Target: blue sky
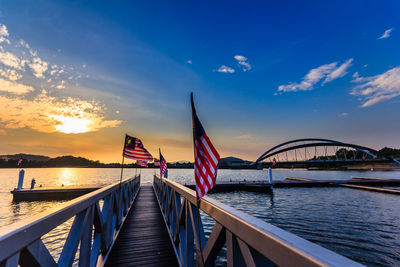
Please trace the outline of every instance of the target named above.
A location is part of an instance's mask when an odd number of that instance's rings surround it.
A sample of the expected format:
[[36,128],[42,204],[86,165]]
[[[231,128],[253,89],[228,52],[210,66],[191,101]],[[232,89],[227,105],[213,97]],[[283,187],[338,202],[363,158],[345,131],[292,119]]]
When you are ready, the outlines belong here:
[[85,1],[1,1],[0,6],[0,41],[0,89],[0,138],[1,154],[22,152],[52,155],[74,154],[104,161],[119,161],[124,132],[138,136],[154,155],[160,146],[168,160],[192,160],[191,118],[188,93],[194,92],[199,117],[212,141],[222,156],[235,156],[254,160],[270,146],[295,138],[312,137],[329,138],[373,147],[379,149],[384,146],[399,147],[400,73],[400,21],[397,14],[400,7],[399,1],[281,1],[277,2],[219,1],[198,2],[180,1],[115,1],[111,2]]

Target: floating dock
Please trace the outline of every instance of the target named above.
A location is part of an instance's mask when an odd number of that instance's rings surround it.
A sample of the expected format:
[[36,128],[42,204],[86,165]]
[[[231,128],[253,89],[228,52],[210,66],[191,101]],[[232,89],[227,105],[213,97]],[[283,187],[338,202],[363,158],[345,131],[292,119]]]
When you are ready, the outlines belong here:
[[[360,179],[338,180],[314,180],[303,178],[288,177],[288,179],[284,180],[274,181],[273,188],[281,188],[304,187],[335,187],[341,185],[375,186],[400,186],[400,179]],[[270,184],[266,182],[254,181],[245,181],[241,182],[237,182],[217,183],[210,192],[216,193],[225,192],[239,191],[258,192],[270,192],[271,188]],[[185,186],[191,189],[195,189],[195,185],[190,184]]]
[[103,187],[103,185],[98,185],[94,186],[74,186],[52,187],[40,187],[32,189],[21,189],[19,190],[15,189],[10,192],[13,194],[13,201],[32,201],[55,200],[67,200],[75,198],[91,192]]
[[[352,177],[352,179],[346,180],[314,180],[306,178],[286,177],[285,180],[274,181],[273,188],[311,187],[332,187],[346,185],[355,189],[363,189],[360,187],[383,186],[400,186],[400,179],[389,179],[369,177]],[[10,191],[13,195],[13,201],[32,201],[55,200],[67,200],[75,198],[96,190],[102,187],[102,185],[97,185],[93,186],[75,186],[53,187],[41,187],[33,189],[23,189]],[[271,186],[268,182],[252,181],[243,181],[239,182],[231,182],[217,183],[210,192],[216,193],[237,191],[258,192],[262,192],[266,193],[271,192]],[[374,191],[385,192],[395,194],[400,190],[377,188],[380,190],[373,190],[369,188],[370,191]],[[195,189],[195,185],[191,184],[185,186],[191,189]],[[363,188],[364,190],[368,190],[367,188]]]

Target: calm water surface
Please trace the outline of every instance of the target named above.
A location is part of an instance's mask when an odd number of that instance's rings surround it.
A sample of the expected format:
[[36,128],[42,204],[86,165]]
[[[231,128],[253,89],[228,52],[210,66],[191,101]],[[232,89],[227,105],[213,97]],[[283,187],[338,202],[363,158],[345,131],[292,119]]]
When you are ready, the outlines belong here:
[[[250,214],[361,263],[371,266],[400,266],[400,196],[356,190],[345,188],[283,188],[275,189],[273,195],[258,193],[240,192],[212,194],[210,196],[224,203]],[[119,181],[120,169],[55,168],[44,169],[26,169],[24,187],[29,187],[31,178],[36,178],[37,185],[50,186],[107,184]],[[57,201],[25,202],[13,203],[10,191],[16,186],[18,177],[18,169],[0,169],[0,228],[39,213],[63,202]],[[373,171],[362,172],[358,171],[319,171],[297,170],[278,170],[273,171],[274,180],[281,180],[286,176],[319,179],[348,179],[352,176],[383,177],[400,179],[400,171],[389,171],[385,172]],[[245,170],[220,170],[218,176],[219,181],[266,180],[267,171]],[[43,238],[52,255],[59,255],[63,243],[68,233],[68,229],[72,223],[72,219],[50,232]],[[170,178],[181,183],[193,183],[193,170],[178,170],[170,169],[169,174]],[[142,171],[142,183],[151,183],[155,170],[147,169]],[[135,174],[135,169],[125,169],[123,177],[129,177]],[[210,230],[212,223],[206,220],[204,226]]]

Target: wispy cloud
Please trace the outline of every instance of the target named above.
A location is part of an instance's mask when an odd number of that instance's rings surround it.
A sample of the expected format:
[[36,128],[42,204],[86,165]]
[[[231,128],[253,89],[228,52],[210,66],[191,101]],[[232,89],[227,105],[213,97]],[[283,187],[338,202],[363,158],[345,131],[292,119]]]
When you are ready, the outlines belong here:
[[238,62],[239,66],[241,67],[244,72],[251,70],[251,66],[246,57],[239,55],[235,55],[234,57]]
[[328,64],[323,65],[309,71],[307,75],[303,77],[303,80],[299,83],[290,83],[286,85],[281,85],[278,87],[278,91],[283,92],[300,91],[313,90],[315,85],[322,80],[322,86],[327,83],[344,76],[347,74],[347,70],[351,65],[353,60],[352,57],[338,67],[338,62],[335,62]]
[[[21,39],[15,40],[9,33],[6,25],[0,24],[0,75],[4,78],[11,80],[17,80],[29,75],[35,78],[41,79],[44,87],[60,88],[60,82],[67,79],[69,76],[70,83],[75,82],[82,77],[82,74],[75,71],[73,67],[63,65],[51,64],[39,56],[39,53],[35,50],[25,41]],[[84,63],[81,70],[87,68]],[[66,88],[69,84],[65,84],[61,87]]]
[[0,43],[5,42],[9,44],[10,42],[7,38],[9,35],[7,28],[5,25],[0,24]]
[[78,133],[83,132],[96,131],[102,128],[116,127],[122,122],[118,120],[105,120],[104,115],[105,107],[97,102],[91,101],[91,102],[73,98],[67,98],[59,99],[54,97],[48,96],[46,92],[43,92],[32,100],[27,99],[20,97],[14,97],[0,96],[0,119],[6,128],[22,128],[27,127],[40,132],[51,133],[57,131],[67,133]]
[[236,138],[243,139],[251,139],[252,137],[252,135],[246,134],[245,135],[241,135]]
[[339,113],[338,116],[341,117],[347,116],[350,114],[346,112],[341,112],[343,113]]
[[0,52],[0,63],[1,63],[6,66],[11,67],[18,70],[23,70],[23,69],[26,62],[27,61],[19,59],[15,54],[8,52]]
[[29,66],[32,70],[34,75],[38,78],[45,78],[43,74],[48,68],[48,63],[43,61],[38,57],[34,57],[36,58],[33,58],[31,63],[29,63]]
[[186,63],[191,64],[192,64],[192,60],[187,60]]
[[22,74],[18,73],[16,70],[12,69],[0,69],[0,76],[1,76],[11,81],[15,81],[20,79],[21,77],[22,79]]
[[378,39],[377,37],[378,41],[380,39],[385,39],[390,37],[391,36],[390,34],[393,30],[393,28],[392,28],[385,30],[385,31]]
[[[74,72],[75,67],[58,64],[51,64],[39,57],[39,53],[23,40],[14,40],[9,34],[6,26],[0,24],[0,121],[3,128],[22,128],[27,127],[40,132],[82,133],[120,125],[121,121],[105,119],[106,106],[94,100],[88,101],[77,98],[51,96],[50,93],[58,89],[63,89],[67,87],[69,82],[74,82],[81,77],[81,73]],[[48,90],[37,90],[39,86]],[[31,85],[24,85],[27,79]],[[4,43],[5,37],[10,38]],[[80,65],[84,69],[87,65]]]
[[365,107],[371,106],[378,103],[382,101],[391,99],[400,95],[400,67],[395,67],[381,74],[373,76],[367,77],[360,77],[358,73],[354,73],[352,82],[360,84],[353,88],[350,94],[362,97],[364,103],[360,106]]
[[30,86],[28,86],[18,83],[14,81],[8,81],[0,78],[0,91],[19,95],[28,93],[29,92],[34,91],[34,88]]
[[234,69],[225,65],[220,66],[216,71],[218,72],[227,73],[234,73],[235,71]]

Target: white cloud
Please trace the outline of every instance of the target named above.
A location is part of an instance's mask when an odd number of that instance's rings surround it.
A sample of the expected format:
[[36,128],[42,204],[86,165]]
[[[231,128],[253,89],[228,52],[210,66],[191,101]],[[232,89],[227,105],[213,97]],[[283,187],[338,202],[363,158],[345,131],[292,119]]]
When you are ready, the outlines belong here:
[[248,62],[248,59],[246,57],[239,55],[235,55],[234,57],[238,62],[238,64],[243,68],[241,69],[245,72],[251,70],[251,66]]
[[20,60],[17,56],[12,53],[8,52],[0,52],[0,62],[5,65],[19,70],[22,70],[26,62],[25,60]]
[[338,116],[340,117],[347,116],[350,114],[346,112],[342,112],[344,113],[339,113]]
[[352,58],[348,60],[340,66],[327,75],[327,76],[323,83],[322,84],[332,81],[338,78],[340,78],[346,75],[347,74],[346,70],[350,67],[352,62],[353,62],[353,58]]
[[0,24],[0,36],[9,36],[9,35],[6,25],[2,24]]
[[24,94],[29,92],[34,91],[34,88],[30,86],[28,86],[18,83],[14,81],[8,81],[0,78],[0,91],[6,92],[19,95]]
[[[118,120],[105,120],[104,115],[105,107],[96,102],[90,102],[78,99],[71,98],[59,99],[49,96],[44,92],[32,100],[20,98],[13,98],[5,96],[0,96],[0,120],[6,128],[22,128],[27,127],[40,132],[50,133],[58,131],[66,133],[76,133],[101,130],[101,128],[116,127],[122,122]],[[81,124],[81,128],[75,128]]]
[[187,60],[186,63],[191,64],[192,64],[192,60]]
[[217,72],[228,73],[234,73],[235,71],[235,70],[227,66],[223,65],[221,66],[220,66],[218,70],[217,71]]
[[0,36],[0,43],[5,42],[8,44],[12,43],[6,38],[2,36]]
[[299,83],[290,83],[286,85],[281,85],[278,87],[278,91],[284,92],[313,90],[315,85],[319,82],[324,79],[321,85],[323,85],[336,79],[344,76],[347,74],[346,70],[351,66],[352,58],[351,58],[337,68],[338,62],[334,62],[329,64],[326,64],[314,69],[310,70],[307,75],[303,77],[303,80]]
[[31,63],[28,64],[29,66],[32,70],[34,75],[38,78],[45,78],[43,74],[48,68],[48,63],[44,61],[37,57],[33,58]]
[[9,44],[10,44],[10,41],[5,37],[9,36],[9,35],[6,25],[0,24],[0,43],[5,42]]
[[391,99],[400,95],[400,67],[395,67],[381,74],[373,76],[367,77],[360,77],[358,73],[353,74],[354,80],[351,82],[360,83],[352,89],[351,94],[356,96],[360,96],[363,102],[362,107],[366,107],[371,106],[378,103],[382,101]]
[[66,83],[63,79],[58,86],[55,87],[58,89],[63,89],[67,86],[65,86]]
[[18,73],[16,70],[12,69],[5,69],[7,70],[0,69],[0,75],[3,77],[7,78],[9,80],[14,81],[19,79],[22,78],[22,74]]
[[390,37],[390,33],[392,32],[393,28],[392,28],[385,30],[385,31],[378,39],[378,40],[381,39],[385,39]]
[[251,135],[247,134],[243,135],[241,135],[236,138],[243,139],[250,139],[253,137]]

